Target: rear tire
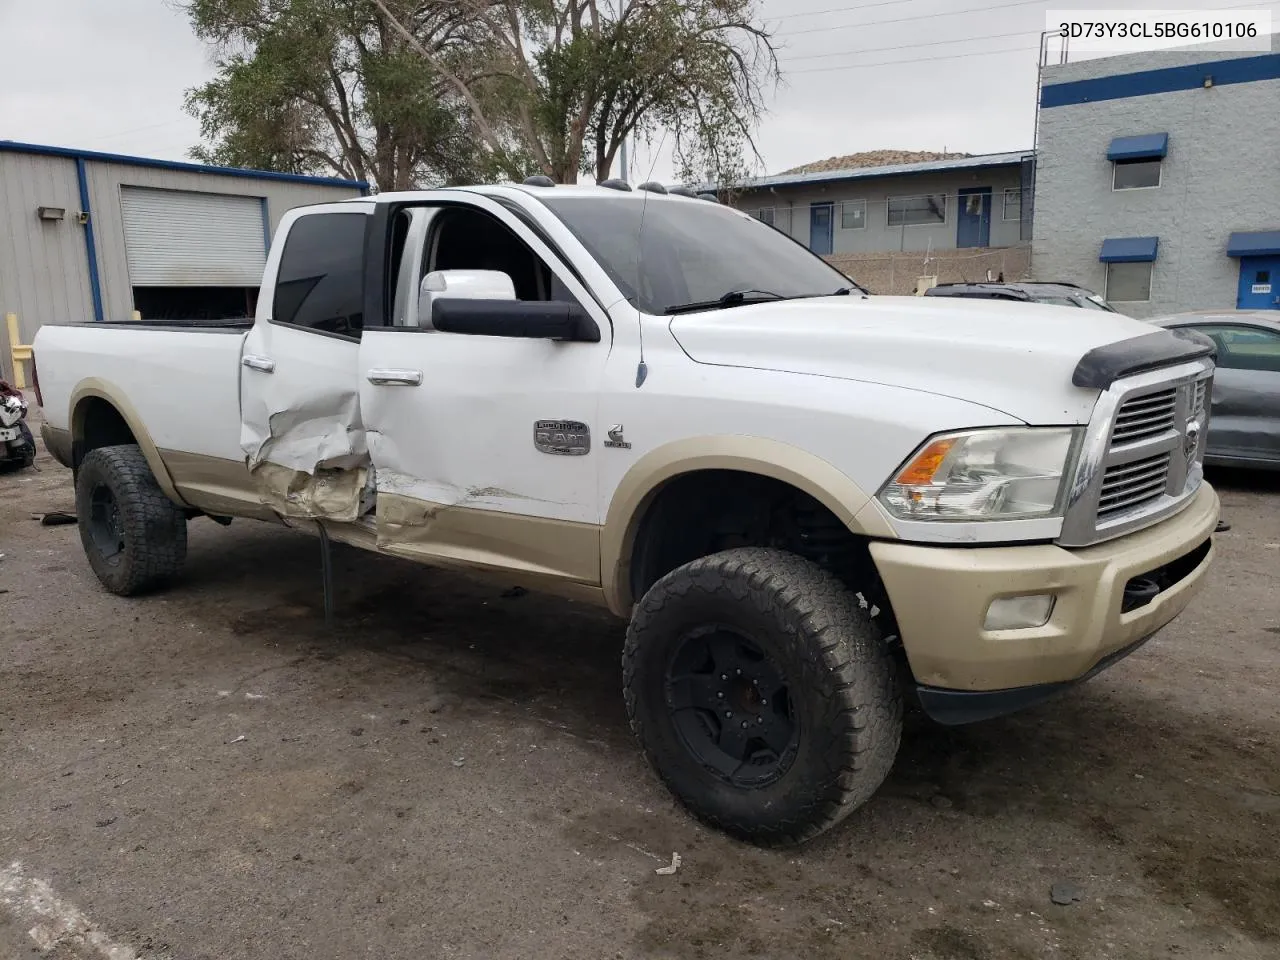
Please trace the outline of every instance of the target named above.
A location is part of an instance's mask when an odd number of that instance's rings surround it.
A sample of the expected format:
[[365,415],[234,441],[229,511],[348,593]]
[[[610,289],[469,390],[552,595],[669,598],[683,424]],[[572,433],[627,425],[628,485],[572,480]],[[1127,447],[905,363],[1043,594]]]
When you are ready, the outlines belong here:
[[833,826],[873,796],[891,769],[900,742],[903,707],[893,659],[870,616],[853,593],[822,568],[791,553],[763,548],[738,548],[696,560],[667,574],[648,591],[632,617],[624,653],[624,692],[631,726],[661,780],[696,817],[733,835],[763,845],[800,843]]
[[76,474],[76,497],[78,525],[85,553],[96,576],[110,592],[123,596],[131,596],[164,586],[179,575],[186,555],[187,536],[185,511],[163,493],[138,445],[120,445],[94,449],[85,456]]

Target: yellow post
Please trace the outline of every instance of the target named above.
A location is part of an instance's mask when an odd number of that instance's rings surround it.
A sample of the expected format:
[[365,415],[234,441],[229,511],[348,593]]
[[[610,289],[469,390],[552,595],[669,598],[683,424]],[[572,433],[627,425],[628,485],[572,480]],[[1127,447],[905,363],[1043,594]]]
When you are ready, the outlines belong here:
[[13,313],[7,313],[5,318],[10,346],[11,357],[14,374],[14,386],[20,390],[26,388],[24,369],[22,365],[22,361],[30,361],[32,357],[32,349],[30,345],[26,345],[19,342],[20,334],[17,315]]

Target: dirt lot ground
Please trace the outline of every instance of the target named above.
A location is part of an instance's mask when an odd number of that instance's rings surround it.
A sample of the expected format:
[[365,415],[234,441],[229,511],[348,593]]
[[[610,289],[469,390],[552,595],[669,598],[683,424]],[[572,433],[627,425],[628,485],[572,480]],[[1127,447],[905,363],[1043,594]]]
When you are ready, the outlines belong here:
[[[1280,485],[1236,476],[1217,477],[1233,529],[1219,538],[1220,560],[1209,587],[1180,620],[1133,658],[1049,705],[1006,719],[951,731],[913,722],[894,772],[880,795],[839,828],[798,851],[759,852],[700,827],[676,807],[643,763],[626,728],[619,691],[620,624],[590,610],[338,548],[338,629],[321,625],[318,545],[307,537],[252,523],[193,522],[186,580],[165,595],[129,602],[101,591],[82,556],[76,527],[43,528],[31,514],[72,507],[68,473],[42,457],[41,470],[0,478],[0,809],[0,957],[30,957],[69,926],[93,933],[52,946],[49,957],[262,958],[855,958],[940,960],[1280,957]],[[1064,907],[1050,902],[1051,885],[1074,883],[1082,899]],[[684,860],[674,877],[654,874],[675,850]]]

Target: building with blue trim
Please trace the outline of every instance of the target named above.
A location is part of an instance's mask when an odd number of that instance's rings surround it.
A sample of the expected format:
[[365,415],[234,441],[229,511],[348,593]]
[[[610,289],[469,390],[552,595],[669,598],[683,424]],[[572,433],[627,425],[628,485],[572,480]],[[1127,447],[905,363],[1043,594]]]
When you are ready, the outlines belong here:
[[129,320],[136,310],[144,316],[237,316],[252,310],[273,229],[287,210],[301,205],[345,199],[369,192],[364,182],[184,163],[0,140],[0,315],[16,312],[25,343],[42,324],[90,320]]
[[1042,73],[1034,195],[1033,272],[1038,279],[1067,279],[1096,289],[1128,314],[1143,317],[1188,310],[1235,308],[1280,310],[1280,35],[1274,35],[1270,53],[1223,51],[1210,46],[1118,56],[1045,67]]
[[1032,169],[1030,150],[980,155],[955,155],[895,162],[895,158],[912,156],[901,151],[875,151],[822,161],[790,172],[749,179],[735,185],[728,197],[733,205],[774,226],[822,256],[875,293],[911,294],[923,279],[947,281],[1021,277],[1029,265],[1030,205],[1022,202]]

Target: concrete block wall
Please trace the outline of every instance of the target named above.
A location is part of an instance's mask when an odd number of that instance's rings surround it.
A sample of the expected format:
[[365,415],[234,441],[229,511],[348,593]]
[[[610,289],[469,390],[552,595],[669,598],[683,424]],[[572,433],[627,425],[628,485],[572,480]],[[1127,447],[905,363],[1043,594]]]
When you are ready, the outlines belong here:
[[939,283],[986,280],[988,269],[993,277],[1003,276],[1006,281],[1030,278],[1031,248],[1028,244],[1014,247],[934,251],[927,259],[917,252],[894,252],[837,254],[824,258],[843,273],[876,295],[910,295],[914,293],[917,277],[937,275]]
[[[1040,109],[1032,267],[1037,278],[1069,280],[1104,293],[1106,266],[1097,259],[1104,238],[1158,236],[1160,246],[1153,266],[1151,302],[1117,304],[1122,311],[1142,318],[1186,310],[1235,308],[1240,264],[1225,254],[1231,232],[1280,229],[1280,83],[1280,79],[1208,87]],[[1127,55],[1045,68],[1044,85],[1260,55],[1204,50]],[[1161,186],[1155,188],[1114,191],[1107,149],[1113,137],[1168,132],[1168,154],[1163,163]]]

